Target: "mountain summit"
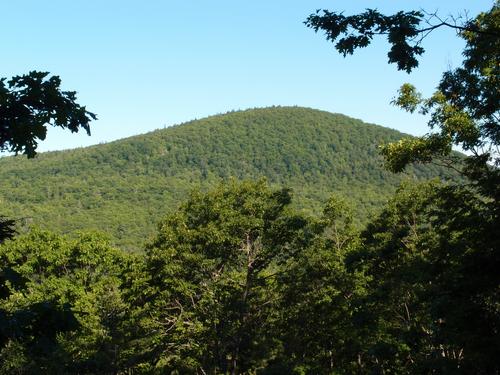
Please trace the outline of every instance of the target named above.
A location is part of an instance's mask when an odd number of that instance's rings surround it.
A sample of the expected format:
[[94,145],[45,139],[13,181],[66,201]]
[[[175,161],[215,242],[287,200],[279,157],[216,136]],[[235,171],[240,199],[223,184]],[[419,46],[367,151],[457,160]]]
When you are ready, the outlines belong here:
[[[377,151],[378,145],[400,139],[403,134],[391,129],[369,124],[343,115],[299,107],[272,107],[231,112],[104,144],[80,149],[42,153],[34,161],[19,157],[0,158],[0,199],[3,215],[64,232],[82,229],[96,229],[111,233],[115,244],[130,250],[140,249],[143,242],[153,231],[158,220],[169,210],[173,208],[195,188],[206,189],[226,178],[253,179],[265,177],[272,183],[288,186],[293,189],[298,207],[314,214],[332,193],[340,194],[354,203],[358,222],[362,222],[368,213],[381,205],[405,177],[387,172]],[[409,169],[406,178],[419,179],[448,176],[449,172],[435,166],[418,166]]]

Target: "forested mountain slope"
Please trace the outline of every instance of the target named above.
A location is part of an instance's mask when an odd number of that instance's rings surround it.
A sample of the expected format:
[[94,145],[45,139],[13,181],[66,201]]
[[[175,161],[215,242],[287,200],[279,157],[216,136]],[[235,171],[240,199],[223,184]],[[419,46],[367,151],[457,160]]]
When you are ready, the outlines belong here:
[[384,170],[377,148],[379,144],[398,140],[403,135],[395,130],[368,124],[342,115],[298,107],[273,107],[226,113],[110,143],[80,149],[43,153],[32,161],[21,157],[5,157],[0,159],[0,194],[1,214],[22,220],[25,224],[35,224],[65,233],[80,229],[99,229],[111,234],[115,244],[129,250],[141,248],[143,242],[153,231],[158,220],[196,187],[205,189],[226,178],[253,179],[265,176],[270,182],[291,187],[300,208],[314,213],[331,193],[338,193],[355,203],[357,220],[363,222],[369,212],[380,206],[404,178],[423,179],[437,176],[447,178],[450,172],[434,166],[418,166],[410,169],[406,175],[395,175]]

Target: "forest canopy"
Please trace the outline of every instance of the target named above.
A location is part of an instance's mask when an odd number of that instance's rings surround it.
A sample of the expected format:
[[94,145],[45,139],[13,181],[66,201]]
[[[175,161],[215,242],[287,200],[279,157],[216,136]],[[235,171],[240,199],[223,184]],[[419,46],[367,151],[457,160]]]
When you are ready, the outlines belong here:
[[20,230],[31,224],[66,233],[87,229],[104,231],[111,236],[112,243],[126,250],[141,251],[144,240],[154,234],[156,223],[169,211],[176,208],[192,189],[200,188],[206,190],[231,177],[239,179],[255,179],[266,177],[270,183],[291,188],[295,194],[294,205],[309,213],[319,214],[332,191],[354,202],[354,219],[357,225],[365,223],[370,213],[379,210],[403,180],[437,178],[456,181],[458,174],[437,166],[415,166],[401,177],[385,170],[377,148],[379,144],[397,141],[405,135],[391,129],[369,124],[341,115],[300,107],[270,107],[226,113],[106,144],[80,149],[39,154],[35,161],[20,157],[0,159],[0,198],[5,216],[20,219]]
[[[395,102],[406,110],[430,113],[430,133],[424,137],[400,139],[396,133],[339,116],[299,108],[256,110],[205,119],[202,126],[185,125],[172,129],[169,140],[157,143],[166,133],[160,132],[88,151],[75,151],[76,158],[57,164],[58,152],[39,162],[56,177],[66,167],[66,176],[75,171],[73,163],[101,166],[107,172],[128,166],[147,179],[157,170],[170,179],[186,165],[195,165],[186,179],[207,178],[216,171],[223,181],[212,179],[207,187],[192,190],[177,207],[166,211],[141,252],[133,253],[115,248],[106,234],[92,232],[63,234],[34,228],[0,244],[0,374],[393,374],[499,374],[500,330],[498,160],[498,73],[500,6],[497,0],[492,8],[461,25],[436,24],[430,31],[453,26],[466,41],[463,66],[445,73],[433,97],[424,100],[413,86],[403,85]],[[306,23],[317,30],[326,30],[328,40],[341,38],[335,48],[346,55],[370,44],[374,35],[389,35],[389,62],[408,72],[417,67],[421,40],[423,12],[408,12],[387,16],[371,10],[354,17],[323,10],[310,17]],[[414,175],[389,192],[377,212],[370,212],[361,222],[350,199],[359,189],[391,179],[375,168],[355,169],[356,165],[373,166],[377,149],[368,140],[370,136],[388,141],[381,151],[389,168],[397,172],[409,167]],[[286,176],[301,184],[335,179],[336,185],[344,183],[352,194],[332,194],[313,210],[304,210],[308,203],[294,204],[294,190],[282,186]],[[0,160],[0,169],[20,191],[23,173],[36,175],[36,160],[23,163]],[[451,170],[451,179],[425,179],[433,173],[412,163],[440,163],[438,171]],[[220,157],[251,149],[255,164],[238,164],[240,159]],[[55,195],[63,199],[55,184],[48,184],[38,200]],[[256,124],[265,137],[253,138],[262,148],[248,147]],[[187,139],[196,139],[211,152],[199,153]],[[470,153],[460,158],[450,150],[458,144]],[[342,167],[318,158],[335,153]],[[250,180],[238,179],[247,170],[255,173]],[[114,183],[128,176],[119,174],[106,181]],[[277,122],[265,122],[271,112]],[[258,178],[256,171],[262,171],[268,178]],[[221,139],[212,135],[237,134]],[[336,149],[341,143],[350,153]],[[213,131],[222,125],[226,133]],[[135,219],[141,219],[139,203]],[[236,170],[235,178],[224,174]]]

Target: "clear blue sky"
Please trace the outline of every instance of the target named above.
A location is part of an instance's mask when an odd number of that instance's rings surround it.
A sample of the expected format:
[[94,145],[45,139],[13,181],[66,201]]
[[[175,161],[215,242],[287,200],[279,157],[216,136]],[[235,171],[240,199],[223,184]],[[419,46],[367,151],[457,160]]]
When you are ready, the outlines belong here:
[[278,105],[306,106],[343,114],[417,135],[426,133],[425,119],[404,113],[388,104],[403,82],[412,82],[426,94],[431,94],[444,69],[460,65],[463,43],[450,31],[439,31],[428,38],[425,45],[427,51],[420,68],[410,76],[386,64],[387,44],[380,42],[344,60],[321,35],[316,34],[302,23],[309,14],[320,8],[343,11],[347,14],[359,12],[369,7],[389,12],[422,8],[429,11],[439,10],[441,15],[456,14],[468,10],[471,16],[491,7],[493,0],[416,1],[374,0],[329,1],[311,0],[257,0],[247,1],[165,0],[121,1],[109,0],[0,0],[0,44],[1,48],[0,77],[8,77],[34,70],[48,71],[61,77],[64,89],[78,91],[78,102],[99,115],[99,120],[92,123],[92,137],[51,130],[46,141],[41,144],[40,150],[54,150],[100,143],[231,110]]

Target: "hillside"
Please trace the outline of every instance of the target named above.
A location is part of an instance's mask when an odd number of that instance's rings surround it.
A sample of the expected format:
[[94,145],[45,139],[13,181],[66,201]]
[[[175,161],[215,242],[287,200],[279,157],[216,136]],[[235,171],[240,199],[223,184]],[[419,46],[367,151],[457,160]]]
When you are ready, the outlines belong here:
[[0,194],[1,214],[65,233],[81,229],[97,229],[111,234],[115,244],[129,250],[137,250],[153,231],[159,218],[175,206],[194,188],[206,188],[225,178],[252,179],[264,176],[271,182],[292,188],[300,208],[314,213],[331,193],[339,193],[355,203],[357,220],[362,222],[368,213],[380,206],[404,178],[424,179],[437,176],[446,177],[450,172],[431,166],[417,166],[402,176],[392,174],[384,170],[376,145],[396,140],[403,135],[399,132],[336,114],[298,107],[274,107],[226,113],[102,145],[66,151],[43,153],[33,160],[17,157],[0,158]]

